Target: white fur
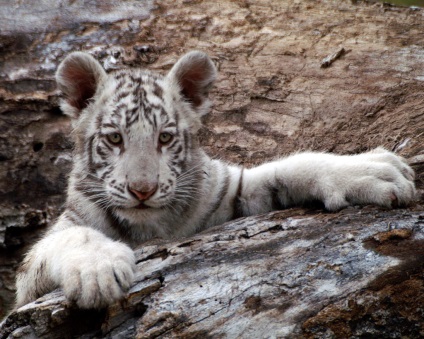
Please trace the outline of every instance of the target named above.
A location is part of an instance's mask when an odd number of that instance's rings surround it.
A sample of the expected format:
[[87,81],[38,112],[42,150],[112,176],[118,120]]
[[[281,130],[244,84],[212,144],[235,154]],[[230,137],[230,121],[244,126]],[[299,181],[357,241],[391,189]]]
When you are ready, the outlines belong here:
[[302,153],[274,162],[268,163],[246,171],[246,178],[247,186],[243,194],[252,214],[262,213],[268,211],[269,201],[265,201],[260,189],[270,183],[278,182],[285,188],[280,191],[279,195],[285,206],[299,205],[312,200],[321,200],[329,211],[336,211],[347,206],[357,204],[375,204],[391,208],[396,199],[401,206],[409,203],[415,198],[414,174],[410,167],[403,160],[392,153],[380,148],[370,152],[357,155],[343,156],[321,153]]

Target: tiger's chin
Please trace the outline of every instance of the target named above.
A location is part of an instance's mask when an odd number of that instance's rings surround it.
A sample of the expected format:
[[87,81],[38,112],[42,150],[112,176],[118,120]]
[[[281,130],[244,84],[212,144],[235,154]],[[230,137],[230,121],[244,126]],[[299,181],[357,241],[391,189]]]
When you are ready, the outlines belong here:
[[154,207],[152,207],[147,205],[142,202],[141,202],[136,206],[134,207],[135,209],[140,210],[144,210],[149,209]]
[[161,205],[163,204],[146,201],[147,202],[139,202],[135,204],[128,206],[120,206],[115,208],[115,211],[119,214],[141,215],[149,214],[157,212],[163,209],[165,207]]
[[134,206],[128,207],[119,207],[114,209],[113,214],[121,220],[126,220],[132,223],[137,224],[142,221],[159,218],[158,217],[160,214],[161,209],[149,206],[145,204],[139,204]]
[[144,222],[148,220],[158,220],[164,217],[169,209],[169,200],[164,201],[148,200],[142,202],[138,201],[134,201],[130,202],[126,205],[115,206],[112,210],[115,216],[122,220],[126,220],[132,223],[137,224],[140,222]]
[[161,201],[148,201],[144,202],[140,202],[136,205],[130,208],[132,209],[144,211],[149,211],[149,210],[153,211],[156,210],[160,210],[164,208],[166,204],[167,203],[165,203]]

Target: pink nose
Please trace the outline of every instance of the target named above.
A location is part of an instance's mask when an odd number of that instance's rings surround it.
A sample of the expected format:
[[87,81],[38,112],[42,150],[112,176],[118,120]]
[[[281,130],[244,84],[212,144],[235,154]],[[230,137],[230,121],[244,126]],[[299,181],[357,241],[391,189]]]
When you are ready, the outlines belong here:
[[159,184],[154,184],[156,185],[152,188],[146,186],[141,190],[134,189],[130,187],[129,186],[129,190],[138,200],[143,201],[144,201],[148,199],[157,191],[158,185]]

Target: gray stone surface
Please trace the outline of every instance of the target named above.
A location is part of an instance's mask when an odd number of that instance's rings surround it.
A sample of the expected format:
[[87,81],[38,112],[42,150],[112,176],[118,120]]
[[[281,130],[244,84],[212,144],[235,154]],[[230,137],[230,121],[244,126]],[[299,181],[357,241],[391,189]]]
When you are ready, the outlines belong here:
[[424,228],[423,207],[413,209],[389,211],[372,208],[350,208],[335,214],[295,209],[246,218],[219,226],[184,240],[167,243],[147,243],[137,251],[137,272],[136,281],[125,300],[104,311],[80,311],[66,301],[60,292],[54,292],[17,310],[0,327],[0,338],[27,331],[41,338],[83,337],[88,338],[106,337],[169,338],[221,338],[287,338],[358,337],[368,335],[384,338],[418,338],[423,334],[424,286],[423,273],[424,251]]

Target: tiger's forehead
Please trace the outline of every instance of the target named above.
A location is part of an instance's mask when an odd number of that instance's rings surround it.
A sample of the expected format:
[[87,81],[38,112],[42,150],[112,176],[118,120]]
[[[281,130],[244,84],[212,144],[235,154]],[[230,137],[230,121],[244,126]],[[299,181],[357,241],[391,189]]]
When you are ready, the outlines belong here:
[[177,118],[176,113],[169,100],[172,96],[167,87],[166,79],[159,74],[141,70],[121,70],[110,74],[105,86],[105,93],[102,100],[105,107],[105,113],[101,118],[102,123],[109,123],[117,125],[128,130],[142,126],[154,130],[165,124],[175,122]]
[[121,70],[111,74],[112,84],[115,85],[115,89],[116,95],[115,100],[120,101],[125,98],[130,97],[134,100],[138,98],[143,98],[153,102],[163,102],[165,90],[165,79],[162,75],[143,70]]

